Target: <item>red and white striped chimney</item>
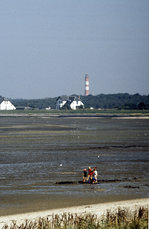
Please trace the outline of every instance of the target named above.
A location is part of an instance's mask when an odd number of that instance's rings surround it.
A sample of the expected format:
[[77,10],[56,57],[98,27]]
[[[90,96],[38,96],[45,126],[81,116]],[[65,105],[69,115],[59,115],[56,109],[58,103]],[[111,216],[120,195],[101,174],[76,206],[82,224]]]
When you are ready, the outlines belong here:
[[88,96],[89,94],[89,79],[88,74],[85,74],[85,96]]

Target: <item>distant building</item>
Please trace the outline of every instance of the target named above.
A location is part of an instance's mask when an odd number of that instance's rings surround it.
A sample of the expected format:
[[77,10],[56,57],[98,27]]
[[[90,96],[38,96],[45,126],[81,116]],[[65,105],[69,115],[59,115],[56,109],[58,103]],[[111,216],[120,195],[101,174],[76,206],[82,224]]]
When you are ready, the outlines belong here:
[[69,98],[67,97],[58,97],[56,105],[56,109],[70,109],[74,110],[82,108],[84,108],[84,105],[78,96],[70,96]]
[[15,110],[16,108],[8,99],[2,98],[1,97],[0,106],[0,110]]
[[47,110],[47,111],[52,109],[50,108],[52,107],[48,107],[44,109]]
[[60,98],[60,95],[57,99],[56,104],[56,109],[58,110],[62,108],[65,104],[67,102],[68,98],[67,96],[61,96]]

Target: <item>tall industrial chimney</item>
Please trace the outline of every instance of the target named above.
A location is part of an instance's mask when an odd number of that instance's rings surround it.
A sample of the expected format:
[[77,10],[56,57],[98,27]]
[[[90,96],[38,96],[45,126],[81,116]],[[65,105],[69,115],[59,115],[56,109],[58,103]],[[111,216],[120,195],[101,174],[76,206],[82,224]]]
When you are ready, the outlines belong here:
[[85,96],[88,96],[89,94],[89,79],[88,74],[85,74]]

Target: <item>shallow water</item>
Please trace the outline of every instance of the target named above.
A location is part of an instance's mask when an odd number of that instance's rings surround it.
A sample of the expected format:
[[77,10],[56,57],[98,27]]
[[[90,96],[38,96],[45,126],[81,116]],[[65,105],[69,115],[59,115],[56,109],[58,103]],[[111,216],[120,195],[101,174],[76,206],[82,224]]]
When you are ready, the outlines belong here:
[[[23,212],[31,210],[38,210],[50,208],[74,205],[81,203],[90,203],[106,201],[117,199],[148,197],[149,185],[148,179],[149,175],[149,120],[137,119],[130,120],[126,119],[99,118],[39,117],[15,117],[0,117],[0,214],[11,214],[17,212]],[[95,185],[76,183],[82,179],[82,170],[88,166],[97,167],[100,183]],[[67,184],[70,180],[74,184]]]

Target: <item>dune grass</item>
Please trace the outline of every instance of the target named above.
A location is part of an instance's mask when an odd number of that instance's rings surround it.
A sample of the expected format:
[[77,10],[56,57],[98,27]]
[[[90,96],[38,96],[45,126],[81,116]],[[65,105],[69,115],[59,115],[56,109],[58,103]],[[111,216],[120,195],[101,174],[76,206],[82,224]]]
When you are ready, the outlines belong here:
[[29,221],[27,220],[22,224],[18,226],[14,220],[13,224],[10,226],[6,225],[2,228],[5,229],[19,229],[17,228],[24,229],[77,229],[108,229],[106,228],[115,229],[144,229],[148,228],[148,211],[147,207],[140,207],[140,208],[132,212],[130,210],[126,209],[121,209],[119,208],[113,213],[109,211],[108,210],[106,216],[100,217],[102,218],[97,218],[97,215],[85,214],[80,215],[78,214],[65,213],[61,215],[52,215],[52,219],[51,217],[43,218],[39,218],[38,220],[34,221]]

